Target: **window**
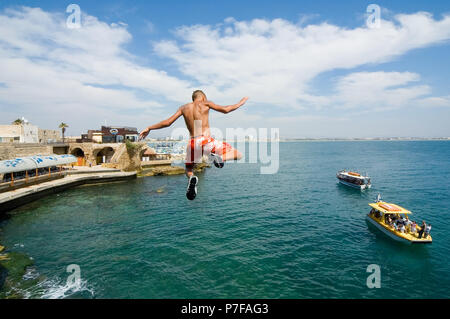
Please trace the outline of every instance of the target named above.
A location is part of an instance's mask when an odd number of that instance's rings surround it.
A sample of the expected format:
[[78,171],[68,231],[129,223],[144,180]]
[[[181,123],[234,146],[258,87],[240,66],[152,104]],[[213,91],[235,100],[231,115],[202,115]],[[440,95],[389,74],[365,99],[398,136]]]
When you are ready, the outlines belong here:
[[132,142],[136,142],[138,138],[138,136],[136,135],[126,135],[126,139],[127,139]]

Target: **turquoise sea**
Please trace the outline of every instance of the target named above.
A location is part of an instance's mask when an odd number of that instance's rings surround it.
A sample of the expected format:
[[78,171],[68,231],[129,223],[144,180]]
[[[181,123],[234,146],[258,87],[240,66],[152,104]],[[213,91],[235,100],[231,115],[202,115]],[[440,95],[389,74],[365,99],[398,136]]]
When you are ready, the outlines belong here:
[[[450,298],[450,229],[449,214],[450,192],[450,141],[356,141],[352,142],[280,142],[280,168],[276,175],[263,175],[259,173],[260,164],[227,163],[223,169],[210,168],[199,175],[199,194],[193,202],[185,199],[186,178],[182,176],[148,177],[126,182],[80,187],[49,196],[12,211],[10,217],[0,223],[0,242],[10,250],[25,253],[33,259],[35,265],[29,269],[24,280],[41,275],[45,280],[27,290],[26,296],[33,298],[67,297],[72,298]],[[386,201],[400,204],[414,213],[413,219],[420,222],[424,219],[432,225],[433,245],[408,246],[394,242],[368,225],[365,220],[371,202],[379,192]],[[373,189],[361,192],[338,184],[335,173],[342,168],[360,169],[372,177]],[[76,263],[81,268],[82,287],[75,289],[66,286],[66,266]],[[381,288],[368,289],[366,267],[375,263],[381,268]]]

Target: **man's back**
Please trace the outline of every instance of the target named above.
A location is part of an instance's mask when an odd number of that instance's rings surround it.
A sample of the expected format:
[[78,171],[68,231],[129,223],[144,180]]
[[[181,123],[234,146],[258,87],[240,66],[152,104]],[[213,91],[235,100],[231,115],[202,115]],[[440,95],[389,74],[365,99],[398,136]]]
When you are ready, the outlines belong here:
[[180,108],[187,127],[189,131],[191,137],[202,136],[200,135],[208,136],[210,135],[209,124],[209,108],[205,102],[199,102],[195,101],[184,105]]

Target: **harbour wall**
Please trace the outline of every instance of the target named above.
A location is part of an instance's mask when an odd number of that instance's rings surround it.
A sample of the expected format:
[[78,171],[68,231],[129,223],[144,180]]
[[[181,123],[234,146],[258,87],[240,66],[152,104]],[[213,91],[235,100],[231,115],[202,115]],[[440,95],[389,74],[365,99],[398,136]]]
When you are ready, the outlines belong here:
[[39,155],[62,154],[67,154],[69,148],[68,144],[43,144],[21,143],[0,143],[0,160],[8,160],[20,157]]
[[67,176],[59,179],[50,181],[9,192],[0,194],[0,215],[8,211],[48,195],[61,192],[70,188],[87,184],[93,184],[111,182],[122,181],[136,178],[137,176],[136,172],[108,172],[110,173],[87,174],[79,174]]

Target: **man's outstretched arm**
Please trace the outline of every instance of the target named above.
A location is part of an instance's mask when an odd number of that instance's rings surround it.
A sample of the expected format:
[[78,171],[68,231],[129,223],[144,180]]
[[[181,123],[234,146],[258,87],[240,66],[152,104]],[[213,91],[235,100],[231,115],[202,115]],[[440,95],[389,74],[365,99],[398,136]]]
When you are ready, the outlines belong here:
[[177,112],[167,119],[160,122],[156,124],[150,126],[143,130],[140,134],[139,139],[143,139],[148,135],[151,130],[154,130],[163,128],[171,126],[182,114],[181,110],[181,106],[177,111]]
[[248,99],[248,97],[243,97],[237,104],[226,106],[221,106],[214,103],[210,101],[205,102],[206,105],[212,109],[222,113],[228,113],[233,111],[245,104],[245,103]]

